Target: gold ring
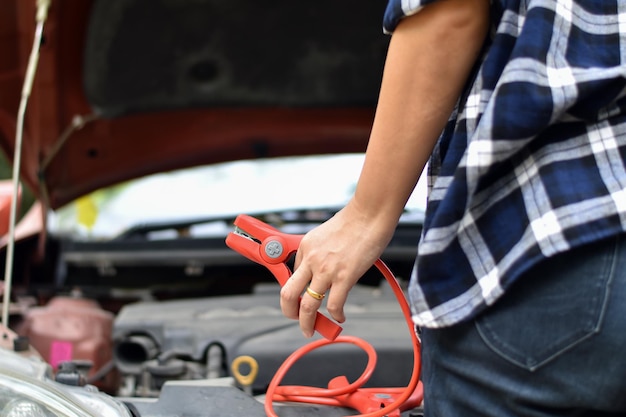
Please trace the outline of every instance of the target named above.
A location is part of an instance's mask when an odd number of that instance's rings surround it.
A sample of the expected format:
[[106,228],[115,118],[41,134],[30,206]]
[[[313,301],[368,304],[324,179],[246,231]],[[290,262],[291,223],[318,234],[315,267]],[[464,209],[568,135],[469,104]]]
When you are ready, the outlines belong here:
[[317,292],[313,290],[309,287],[307,287],[306,292],[309,295],[314,298],[318,300],[322,300],[325,296],[325,294],[322,294]]

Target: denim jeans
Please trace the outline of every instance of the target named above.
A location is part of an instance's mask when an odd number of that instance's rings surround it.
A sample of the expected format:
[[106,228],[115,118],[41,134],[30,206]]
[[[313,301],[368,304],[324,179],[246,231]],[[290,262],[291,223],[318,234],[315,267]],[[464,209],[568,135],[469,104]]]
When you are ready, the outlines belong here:
[[423,329],[422,338],[423,379],[425,390],[424,417],[483,417],[626,416],[626,236],[620,236],[582,247],[549,259],[527,273],[493,306],[474,320],[443,329]]

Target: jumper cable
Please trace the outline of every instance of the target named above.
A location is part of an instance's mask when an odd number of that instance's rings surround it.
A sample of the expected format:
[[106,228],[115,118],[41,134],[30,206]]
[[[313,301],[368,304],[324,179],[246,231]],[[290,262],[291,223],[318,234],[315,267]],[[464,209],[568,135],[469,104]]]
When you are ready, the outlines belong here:
[[[273,401],[286,401],[352,408],[362,413],[360,417],[401,417],[401,411],[410,410],[421,405],[423,398],[423,388],[419,379],[421,367],[420,352],[420,342],[411,319],[411,311],[403,291],[392,273],[382,260],[378,259],[374,264],[389,283],[400,305],[411,336],[413,348],[413,373],[407,387],[375,388],[362,388],[373,373],[376,363],[376,352],[370,344],[359,338],[351,336],[338,336],[343,329],[332,320],[318,312],[314,329],[326,338],[306,344],[289,356],[279,368],[268,386],[265,399],[265,410],[268,416],[277,417],[273,407]],[[286,263],[297,250],[302,239],[302,235],[287,234],[251,216],[241,214],[234,220],[235,230],[227,235],[226,242],[227,246],[251,260],[266,267],[274,276],[282,287],[293,273]],[[368,354],[368,362],[361,376],[351,384],[345,376],[340,376],[331,380],[326,388],[295,386],[278,386],[291,366],[303,356],[314,350],[335,343],[349,343],[361,348]]]

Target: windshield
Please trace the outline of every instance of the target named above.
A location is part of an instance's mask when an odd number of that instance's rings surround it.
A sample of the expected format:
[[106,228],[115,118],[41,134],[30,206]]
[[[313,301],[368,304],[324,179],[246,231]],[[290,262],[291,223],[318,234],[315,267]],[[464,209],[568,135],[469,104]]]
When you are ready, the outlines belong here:
[[[133,226],[174,221],[231,217],[244,213],[282,212],[291,210],[325,208],[341,208],[353,194],[363,161],[364,154],[340,154],[237,161],[156,174],[96,191],[77,200],[50,214],[49,227],[52,234],[70,236],[76,239],[100,240],[113,238]],[[425,207],[425,184],[421,180],[406,207],[408,213],[422,214]],[[203,234],[226,234],[228,230],[204,230]]]

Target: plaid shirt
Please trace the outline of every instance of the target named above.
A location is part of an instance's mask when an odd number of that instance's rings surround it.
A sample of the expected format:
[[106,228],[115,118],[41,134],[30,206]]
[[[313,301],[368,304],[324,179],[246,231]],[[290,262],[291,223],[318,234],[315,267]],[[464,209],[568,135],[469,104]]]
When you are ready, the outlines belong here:
[[[571,248],[624,232],[626,226],[626,0],[492,0],[492,30],[483,55],[432,155],[429,171],[429,204],[416,267],[409,292],[416,324],[428,327],[443,327],[471,318],[498,299],[521,274],[543,259]],[[391,33],[400,19],[437,0],[390,0],[384,18],[384,32]]]

